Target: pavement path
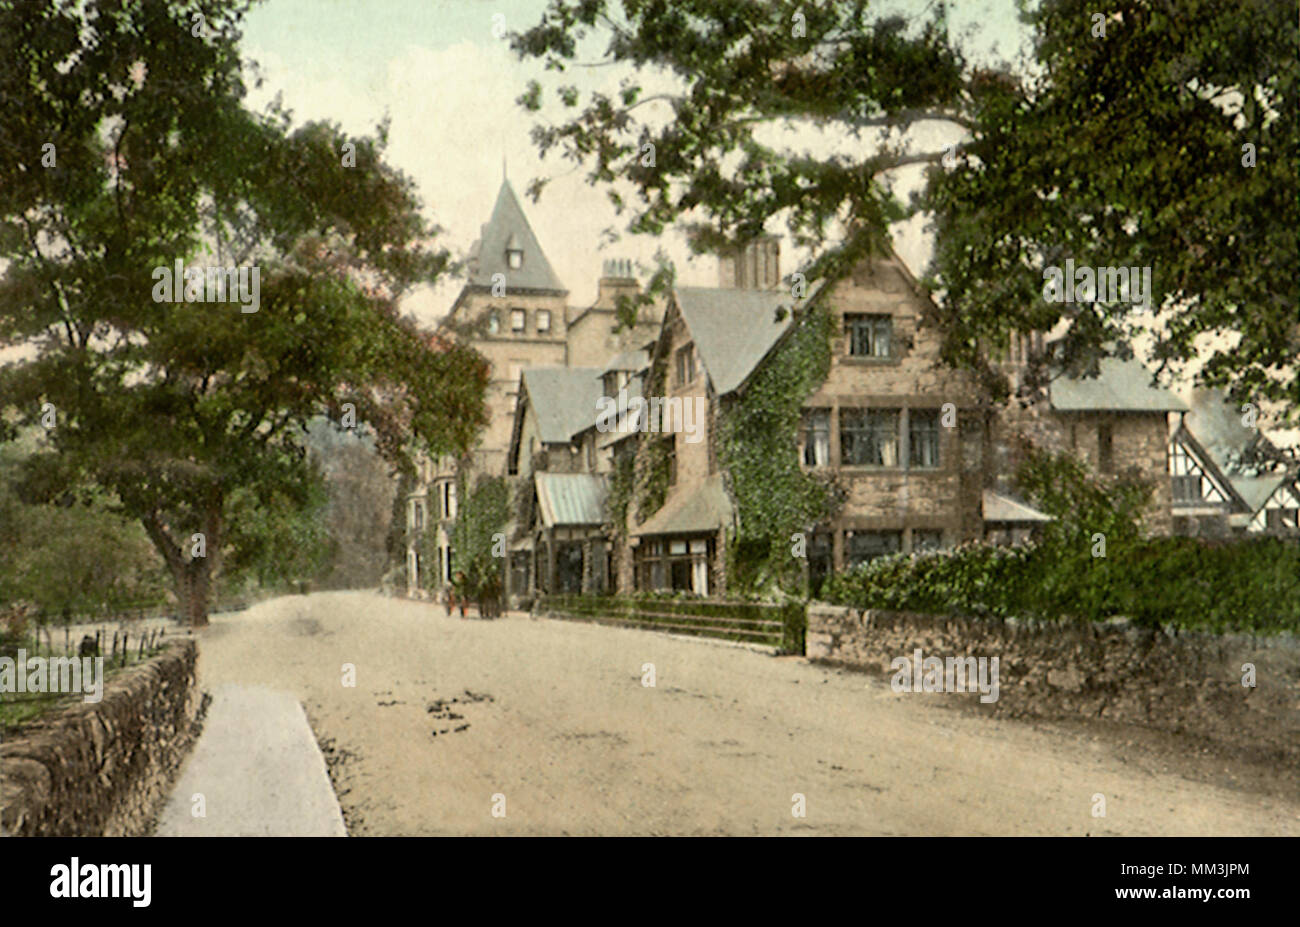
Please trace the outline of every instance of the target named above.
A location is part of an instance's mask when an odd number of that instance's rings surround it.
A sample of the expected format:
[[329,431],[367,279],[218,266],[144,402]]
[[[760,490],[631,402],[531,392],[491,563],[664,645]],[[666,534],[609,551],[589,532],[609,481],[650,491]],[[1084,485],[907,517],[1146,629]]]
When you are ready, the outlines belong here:
[[215,688],[201,735],[178,780],[155,830],[155,836],[348,836],[321,753],[299,701],[290,693],[254,686],[227,683]]
[[[445,617],[442,608],[358,591],[278,598],[237,614],[217,616],[201,634],[199,672],[204,685],[268,686],[301,701],[328,759],[348,829],[354,835],[495,834],[1005,834],[1116,835],[1300,834],[1300,797],[1281,769],[1278,789],[1265,794],[1232,784],[1230,768],[1208,783],[1177,757],[1123,748],[1099,733],[994,719],[943,708],[940,694],[893,693],[885,677],[827,669],[796,659],[636,630],[514,616],[491,621]],[[1094,816],[1097,794],[1105,797],[1105,816]],[[647,686],[648,663],[654,666],[655,686]]]

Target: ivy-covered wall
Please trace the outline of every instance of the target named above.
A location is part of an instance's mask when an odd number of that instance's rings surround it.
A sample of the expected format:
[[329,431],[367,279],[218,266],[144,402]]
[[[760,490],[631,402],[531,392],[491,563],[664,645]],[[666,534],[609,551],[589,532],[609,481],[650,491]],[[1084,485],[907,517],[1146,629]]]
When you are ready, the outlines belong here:
[[794,555],[792,535],[808,532],[812,526],[834,515],[840,496],[832,482],[804,472],[799,462],[798,437],[803,403],[824,381],[830,369],[832,337],[835,333],[833,316],[817,303],[804,311],[794,330],[759,367],[748,384],[725,401],[719,423],[720,462],[727,475],[729,488],[738,509],[738,529],[728,548],[728,590],[735,593],[797,592],[803,584],[803,560]]

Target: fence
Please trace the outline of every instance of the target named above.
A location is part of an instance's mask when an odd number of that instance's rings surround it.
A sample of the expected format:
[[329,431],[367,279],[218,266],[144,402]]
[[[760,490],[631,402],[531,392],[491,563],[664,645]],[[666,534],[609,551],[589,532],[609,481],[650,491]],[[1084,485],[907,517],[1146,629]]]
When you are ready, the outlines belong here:
[[785,653],[804,654],[806,624],[805,605],[799,602],[780,605],[774,604],[712,600],[681,600],[645,597],[581,595],[547,595],[539,597],[534,609],[535,613],[551,617],[654,630],[771,646]]

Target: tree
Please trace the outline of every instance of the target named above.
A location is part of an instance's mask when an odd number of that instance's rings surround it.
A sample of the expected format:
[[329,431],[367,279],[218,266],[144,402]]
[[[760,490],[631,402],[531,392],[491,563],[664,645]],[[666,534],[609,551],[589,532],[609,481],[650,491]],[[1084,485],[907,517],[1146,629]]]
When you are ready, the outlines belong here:
[[[0,96],[6,100],[6,123],[0,139],[0,257],[8,262],[0,287],[0,344],[27,344],[29,356],[0,370],[0,402],[11,411],[5,427],[46,423],[51,451],[30,459],[24,491],[48,499],[85,482],[105,489],[120,512],[138,520],[163,559],[190,622],[206,624],[209,595],[223,563],[255,534],[232,526],[233,505],[304,505],[312,482],[303,437],[312,416],[352,414],[367,425],[384,457],[409,470],[411,441],[432,453],[459,452],[485,421],[486,364],[470,347],[422,332],[398,308],[410,287],[435,280],[450,264],[446,250],[435,249],[410,181],[383,162],[386,126],[373,137],[347,137],[335,125],[311,124],[295,129],[278,105],[258,115],[245,109],[238,31],[247,3],[211,0],[197,13],[160,2],[51,2],[0,6]],[[238,269],[239,300],[204,277],[202,265]],[[200,280],[178,275],[171,293],[162,285],[177,262],[200,269]]]
[[[1127,0],[1107,5],[1101,36],[1092,9],[1082,0],[1025,2],[1024,19],[1035,32],[1034,59],[1021,74],[976,67],[948,33],[944,3],[916,22],[872,13],[866,0],[552,0],[538,25],[512,37],[512,48],[560,72],[577,65],[621,65],[631,71],[614,94],[561,85],[556,93],[573,118],[532,131],[537,148],[588,166],[590,182],[607,186],[615,207],[630,210],[629,231],[656,235],[683,222],[698,252],[743,243],[782,220],[796,245],[811,249],[804,277],[834,279],[890,244],[889,225],[911,210],[934,214],[938,241],[929,283],[940,295],[945,360],[981,371],[995,393],[1005,390],[984,358],[986,349],[1017,331],[1067,329],[1054,347],[1053,370],[1087,368],[1132,331],[1139,318],[1129,302],[1050,303],[1043,300],[1043,268],[1068,258],[1083,266],[1153,266],[1159,360],[1176,364],[1197,356],[1200,336],[1224,330],[1240,335],[1238,344],[1209,349],[1201,382],[1300,406],[1295,360],[1300,348],[1296,292],[1296,25],[1293,5],[1274,0],[1245,4]],[[772,140],[784,128],[822,129],[864,142],[855,155],[816,156]],[[950,152],[914,149],[915,128],[926,121],[962,127],[970,140]],[[894,170],[910,164],[929,164],[928,188],[906,208],[889,190]],[[528,110],[541,110],[543,89],[534,81],[518,100]],[[593,42],[608,41],[596,62],[581,60]],[[647,94],[667,77],[675,89]]]

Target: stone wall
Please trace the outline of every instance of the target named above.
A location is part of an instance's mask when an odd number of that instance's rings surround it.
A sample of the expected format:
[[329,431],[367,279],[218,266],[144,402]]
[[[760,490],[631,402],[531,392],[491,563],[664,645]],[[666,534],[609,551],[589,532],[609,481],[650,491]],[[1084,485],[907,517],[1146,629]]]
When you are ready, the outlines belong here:
[[[920,649],[924,657],[999,657],[999,694],[996,702],[981,705],[978,694],[931,694],[931,698],[959,700],[1004,717],[1103,719],[1207,738],[1266,761],[1300,765],[1300,640],[1293,636],[1257,638],[1246,635],[1153,632],[1118,623],[1080,626],[1040,625],[843,607],[814,603],[808,609],[807,656],[816,661],[889,673],[891,661]],[[1242,686],[1244,663],[1255,665],[1256,687]]]
[[74,702],[0,744],[0,829],[13,836],[133,836],[146,834],[158,809],[166,799],[172,777],[192,745],[200,699],[195,687],[196,643],[191,639],[171,641],[160,655],[109,677],[99,703]]

